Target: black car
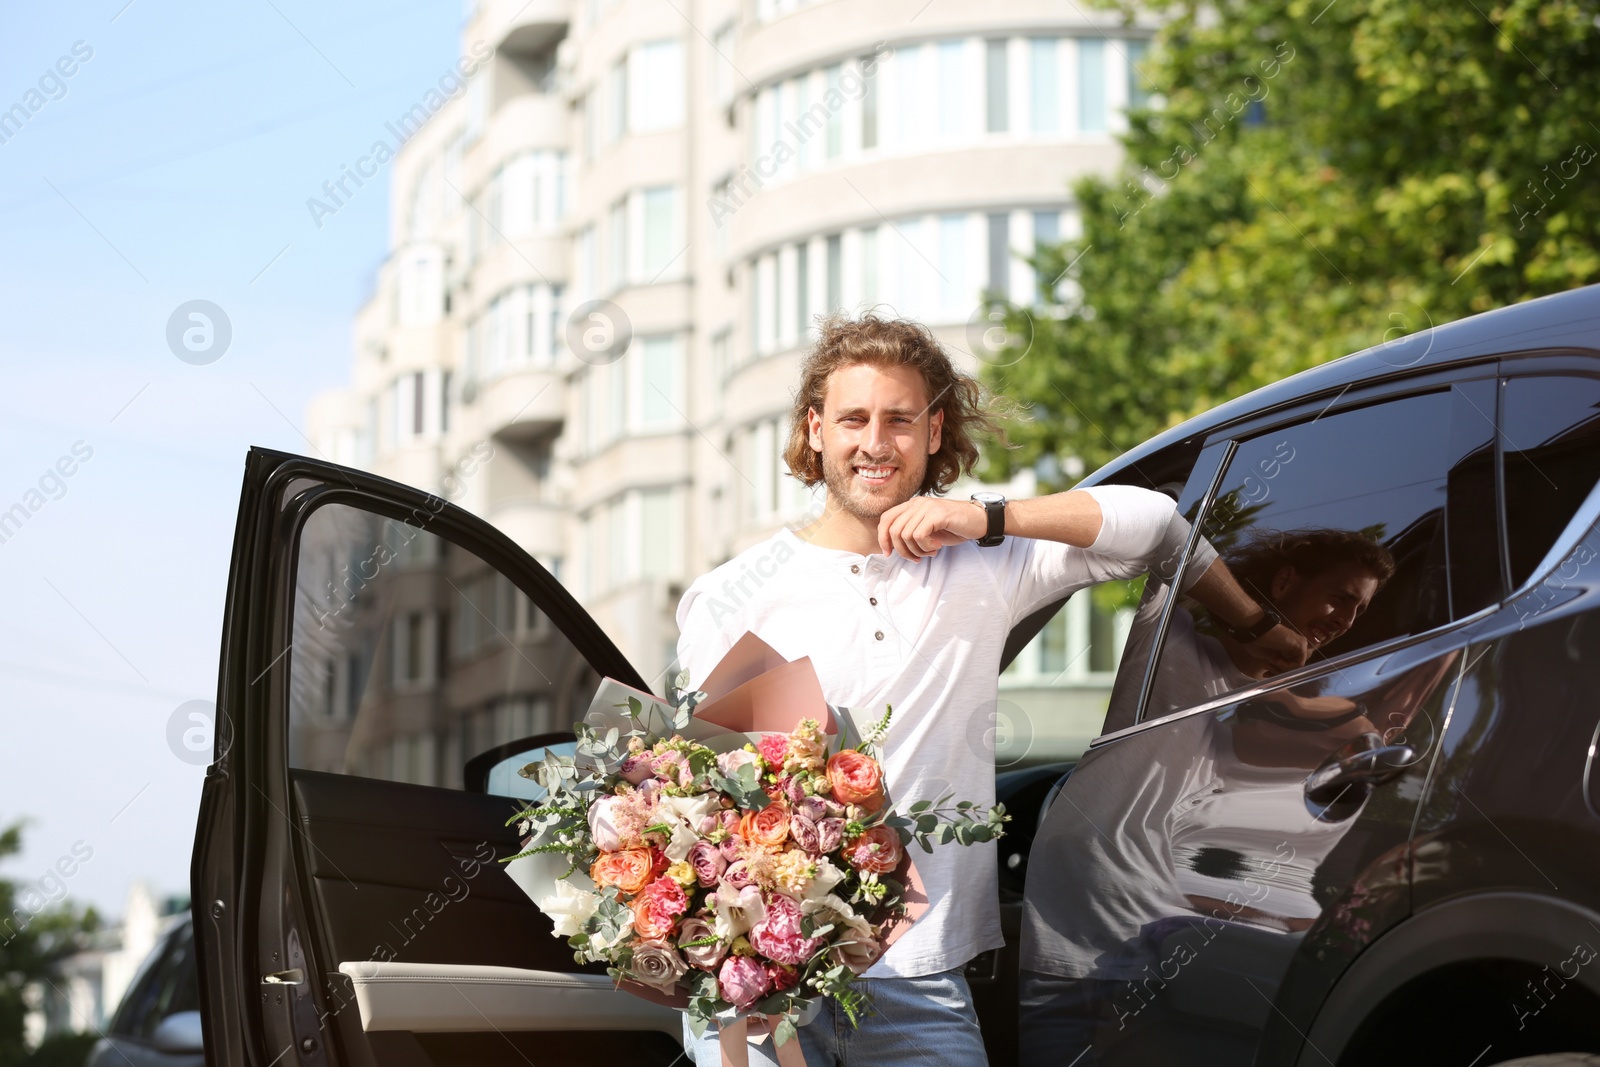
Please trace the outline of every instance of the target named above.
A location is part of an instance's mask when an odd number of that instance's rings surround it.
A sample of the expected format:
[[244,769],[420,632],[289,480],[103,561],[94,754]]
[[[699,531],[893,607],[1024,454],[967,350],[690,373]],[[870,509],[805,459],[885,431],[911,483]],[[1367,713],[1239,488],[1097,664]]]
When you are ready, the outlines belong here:
[[[1600,633],[1591,602],[1600,563],[1584,542],[1600,511],[1600,287],[1493,312],[1308,371],[1171,430],[1089,478],[1168,491],[1180,504],[1172,554],[1137,589],[1103,732],[1079,765],[1010,772],[996,782],[1016,817],[999,848],[1007,947],[968,966],[993,1064],[1492,1064],[1531,1054],[1600,1050],[1600,817],[1600,785],[1588,765],[1600,714],[1584,664]],[[671,1063],[680,1057],[678,1015],[614,991],[599,966],[580,967],[496,861],[517,847],[506,819],[528,784],[510,772],[583,712],[601,675],[650,688],[565,589],[502,533],[432,495],[324,462],[257,449],[247,459],[223,631],[215,756],[204,786],[192,876],[208,1063],[377,1065]],[[1205,617],[1184,591],[1215,557],[1309,639],[1309,663],[1263,670],[1247,638]],[[1013,656],[1061,605],[1027,619],[1007,642]]]
[[192,920],[185,913],[162,935],[141,966],[86,1061],[85,1067],[204,1067],[203,1044]]

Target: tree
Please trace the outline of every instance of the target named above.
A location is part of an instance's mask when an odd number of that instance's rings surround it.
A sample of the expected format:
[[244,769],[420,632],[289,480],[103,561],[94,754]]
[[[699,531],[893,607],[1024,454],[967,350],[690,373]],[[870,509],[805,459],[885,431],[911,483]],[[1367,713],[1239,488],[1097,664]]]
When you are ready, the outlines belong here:
[[1138,64],[1135,88],[1152,92],[1151,105],[1131,113],[1123,172],[1113,179],[1089,178],[1073,187],[1084,220],[1081,238],[1038,249],[1030,260],[1042,281],[1039,306],[1003,308],[1010,341],[981,368],[986,385],[1031,407],[1032,419],[1010,429],[1018,450],[989,449],[990,471],[999,476],[1042,457],[1079,456],[1091,469],[1168,427],[1228,399],[1318,363],[1470,314],[1600,280],[1600,129],[1589,118],[1600,92],[1599,0],[1482,0],[1450,6],[1415,0],[1146,0],[1096,0],[1132,17],[1135,6],[1163,20],[1145,60]]
[[[30,1063],[24,1039],[24,1020],[27,1010],[23,992],[30,983],[48,979],[55,963],[85,947],[87,936],[99,926],[94,910],[58,904],[46,905],[31,887],[21,887],[7,879],[0,879],[0,1067]],[[21,824],[14,823],[0,831],[0,861],[19,853],[21,848]]]

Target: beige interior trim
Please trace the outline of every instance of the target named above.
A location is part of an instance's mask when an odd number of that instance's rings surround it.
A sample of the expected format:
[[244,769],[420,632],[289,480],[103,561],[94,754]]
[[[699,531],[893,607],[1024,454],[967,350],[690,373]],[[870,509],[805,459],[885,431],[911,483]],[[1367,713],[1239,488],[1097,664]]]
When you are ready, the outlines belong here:
[[341,963],[339,971],[352,979],[364,1031],[461,1032],[496,1030],[656,1030],[681,1039],[681,1012],[615,989],[607,976],[519,969],[506,967],[363,961]]

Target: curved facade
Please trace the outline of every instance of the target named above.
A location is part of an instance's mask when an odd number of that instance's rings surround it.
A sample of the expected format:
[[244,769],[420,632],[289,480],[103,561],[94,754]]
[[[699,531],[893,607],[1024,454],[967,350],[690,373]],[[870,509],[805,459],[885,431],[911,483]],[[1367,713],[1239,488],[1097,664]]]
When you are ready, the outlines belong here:
[[[1125,107],[1143,99],[1135,67],[1149,30],[1093,18],[1072,5],[1026,0],[967,5],[886,0],[534,0],[483,0],[462,34],[461,55],[493,54],[411,138],[393,163],[392,251],[356,324],[352,387],[313,403],[312,437],[327,455],[434,489],[502,525],[569,585],[647,677],[672,667],[675,605],[686,582],[814,506],[813,494],[786,477],[780,458],[799,358],[824,315],[874,308],[927,321],[965,360],[967,325],[995,292],[1026,303],[1039,283],[1019,256],[1075,230],[1072,180],[1116,167]],[[1068,652],[1106,624],[1076,605],[1012,671],[1017,685],[1098,686],[1110,665]]]

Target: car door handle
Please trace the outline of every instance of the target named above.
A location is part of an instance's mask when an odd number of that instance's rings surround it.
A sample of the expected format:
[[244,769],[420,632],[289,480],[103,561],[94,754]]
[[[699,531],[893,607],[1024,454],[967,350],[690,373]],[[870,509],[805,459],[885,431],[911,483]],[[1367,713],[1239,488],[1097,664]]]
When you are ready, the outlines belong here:
[[1339,794],[1352,786],[1363,785],[1370,786],[1384,783],[1396,777],[1418,760],[1416,749],[1408,745],[1399,744],[1375,747],[1326,763],[1306,778],[1305,795],[1314,802],[1325,804],[1335,801]]
[[264,975],[261,979],[261,984],[280,985],[301,985],[304,980],[303,972],[299,967]]

